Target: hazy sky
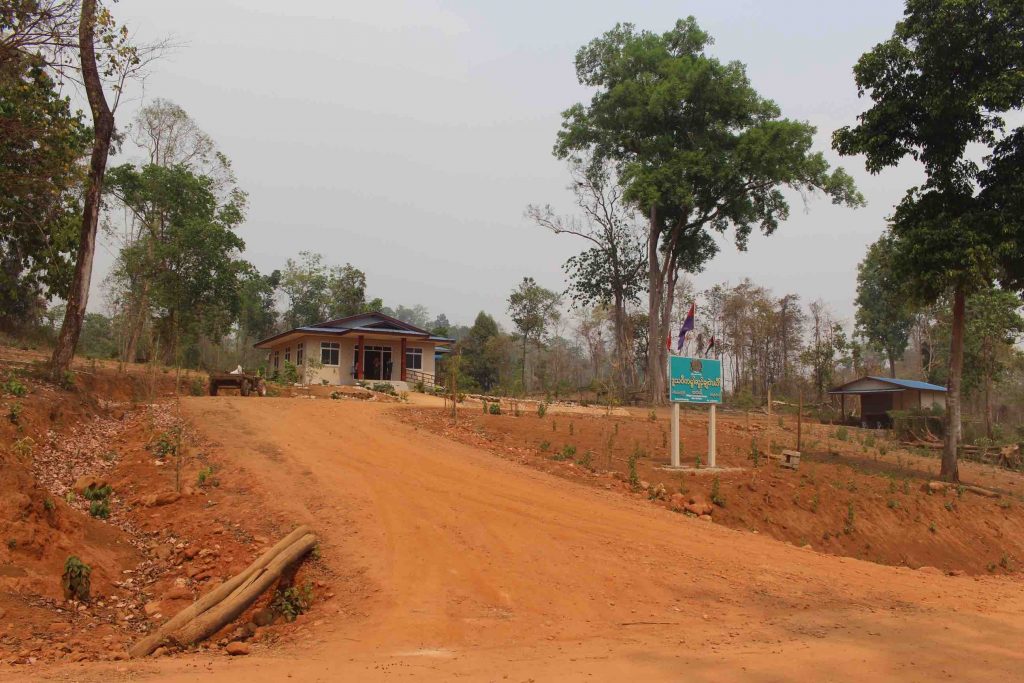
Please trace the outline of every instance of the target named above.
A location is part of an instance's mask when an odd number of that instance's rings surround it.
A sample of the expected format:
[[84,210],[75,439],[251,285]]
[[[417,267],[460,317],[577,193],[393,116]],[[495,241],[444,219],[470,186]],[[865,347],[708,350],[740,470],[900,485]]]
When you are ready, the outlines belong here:
[[[334,265],[349,262],[367,272],[369,296],[381,296],[389,306],[422,304],[458,323],[469,323],[481,308],[504,319],[507,294],[525,274],[558,291],[565,287],[561,264],[584,246],[572,237],[551,235],[522,218],[527,203],[550,203],[566,212],[572,208],[565,167],[550,154],[563,109],[590,96],[576,81],[572,59],[580,46],[623,20],[660,33],[691,13],[716,40],[710,51],[720,59],[744,61],[755,88],[780,104],[783,114],[818,126],[818,147],[853,174],[870,205],[854,210],[793,197],[792,216],[772,238],[752,237],[747,253],[738,253],[730,243],[696,280],[699,287],[748,277],[780,294],[796,292],[807,301],[821,297],[843,318],[852,318],[856,265],[906,188],[920,179],[912,164],[871,177],[860,158],[839,159],[828,147],[833,129],[851,123],[868,102],[857,98],[851,67],[860,54],[889,35],[903,8],[898,0],[692,1],[688,2],[375,0],[359,2],[315,0],[122,0],[113,11],[143,39],[170,35],[182,46],[156,65],[143,88],[135,88],[119,116],[122,126],[149,98],[164,97],[184,107],[232,159],[241,185],[250,195],[248,219],[239,232],[247,244],[246,257],[263,272],[278,268],[301,250],[320,251]],[[107,274],[113,246],[101,248],[94,283]],[[102,306],[102,296],[94,287],[92,307]]]

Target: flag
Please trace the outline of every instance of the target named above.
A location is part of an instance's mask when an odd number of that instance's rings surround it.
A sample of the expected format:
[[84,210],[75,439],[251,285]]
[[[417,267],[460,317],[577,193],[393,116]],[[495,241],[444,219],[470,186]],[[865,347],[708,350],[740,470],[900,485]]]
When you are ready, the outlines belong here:
[[705,357],[711,352],[715,344],[715,338],[713,334],[704,352]]
[[677,351],[682,351],[685,341],[686,334],[694,329],[695,304],[691,303],[689,311],[680,329],[677,348]]

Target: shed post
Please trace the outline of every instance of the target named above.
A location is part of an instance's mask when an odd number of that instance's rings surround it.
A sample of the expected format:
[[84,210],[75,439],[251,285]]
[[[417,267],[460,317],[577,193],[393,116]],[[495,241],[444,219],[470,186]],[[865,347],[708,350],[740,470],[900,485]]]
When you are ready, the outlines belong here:
[[400,381],[404,382],[407,381],[407,368],[406,364],[407,342],[407,338],[403,337],[401,338],[400,359]]
[[365,353],[364,335],[358,335],[357,340],[359,351],[356,366],[356,379],[360,380],[364,379]]

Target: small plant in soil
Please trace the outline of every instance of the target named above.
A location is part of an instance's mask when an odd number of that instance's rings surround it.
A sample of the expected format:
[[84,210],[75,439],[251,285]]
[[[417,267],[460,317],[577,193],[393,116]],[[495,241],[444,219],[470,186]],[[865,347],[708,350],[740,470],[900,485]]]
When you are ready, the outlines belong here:
[[961,484],[958,484],[956,488],[957,496],[958,498],[962,498],[964,493],[966,490],[965,486]]
[[849,534],[854,531],[855,511],[852,501],[848,505],[847,514],[844,523],[844,528],[843,530],[845,534]]
[[305,613],[310,609],[313,598],[312,584],[308,582],[301,586],[292,586],[283,590],[278,590],[270,606],[271,611],[283,617],[288,622],[292,622],[300,615]]
[[1010,560],[1007,554],[1003,554],[1000,559],[999,566],[1008,571],[1011,570]]
[[574,436],[574,423],[570,422],[569,425],[568,432],[570,436]]
[[588,470],[593,471],[593,455],[592,451],[588,450],[576,460],[576,464],[581,467]]
[[719,476],[715,475],[712,481],[711,492],[711,502],[715,505],[721,507],[725,507],[726,503],[724,496],[721,493],[721,486]]
[[955,507],[952,501],[948,501],[944,504],[944,508],[949,512],[953,512],[955,508]]
[[15,397],[21,398],[27,394],[27,388],[15,375],[11,374],[2,386],[3,390],[7,393]]
[[23,412],[23,405],[19,400],[8,404],[8,411],[7,415],[10,422],[15,425],[19,425],[21,413]]
[[637,463],[640,457],[639,449],[636,449],[628,458],[627,462],[628,466],[628,481],[631,488],[635,491],[639,490],[640,486],[640,480],[637,469]]
[[658,421],[657,420],[657,416],[656,411],[652,409],[649,413],[648,416],[649,421],[654,422]]
[[9,538],[6,543],[8,550],[14,551],[17,547],[17,540],[13,538]]
[[542,419],[544,418],[547,412],[547,403],[542,402],[537,405],[537,413],[539,418]]
[[488,405],[488,413],[492,415],[501,415],[501,407],[499,403],[492,403]]
[[199,471],[197,477],[197,483],[199,487],[205,487],[207,484],[215,486],[219,485],[219,483],[214,475],[215,467],[211,464]]
[[701,469],[703,465],[700,455],[695,456],[695,469]]
[[161,433],[154,444],[154,451],[158,458],[162,459],[177,454],[180,436],[177,429],[173,429]]
[[23,437],[13,443],[12,448],[19,457],[23,459],[29,457],[34,452],[35,442],[31,437]]
[[43,503],[44,511],[51,512],[55,510],[56,506],[55,501],[51,498],[48,497],[44,499]]
[[909,480],[905,479],[903,482],[903,493],[905,494],[909,494],[910,492],[910,487]]
[[900,508],[899,502],[895,499],[890,498],[887,502],[888,509],[896,510]]
[[62,583],[65,599],[75,599],[86,603],[90,598],[91,567],[83,562],[76,556],[72,555],[68,557],[65,563],[62,578]]
[[330,399],[335,400],[339,400],[341,397],[341,393],[337,391],[332,391],[330,394]]
[[110,513],[109,502],[105,499],[103,500],[95,500],[91,501],[89,509],[90,515],[96,518],[103,519],[109,518]]
[[936,525],[934,522],[930,522],[929,526],[928,528],[931,533],[936,533],[937,529]]
[[840,441],[846,442],[849,438],[849,434],[847,429],[845,426],[841,426],[836,429],[835,434],[835,438]]
[[546,453],[550,449],[551,445],[550,441],[546,440],[540,443],[539,448],[542,453]]
[[207,387],[200,377],[192,378],[190,385],[190,394],[193,396],[202,396],[206,394]]
[[755,468],[759,467],[761,458],[758,446],[756,437],[751,439],[750,450],[748,457],[752,461]]
[[811,511],[814,513],[817,513],[820,502],[820,497],[818,492],[816,492],[812,498],[811,505]]
[[560,454],[559,460],[569,460],[574,458],[577,451],[576,447],[573,445],[565,444]]

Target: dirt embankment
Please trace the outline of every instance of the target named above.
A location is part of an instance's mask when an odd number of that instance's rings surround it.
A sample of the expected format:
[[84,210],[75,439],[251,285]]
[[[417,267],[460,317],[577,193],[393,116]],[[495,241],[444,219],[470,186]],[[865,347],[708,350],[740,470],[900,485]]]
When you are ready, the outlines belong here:
[[[668,461],[668,414],[649,416],[562,415],[529,413],[492,415],[465,408],[455,427],[436,409],[418,409],[396,413],[409,422],[576,480],[646,498],[654,495],[656,504],[673,507],[686,513],[679,503],[693,501],[711,511],[715,522],[831,553],[892,565],[925,566],[974,574],[1015,574],[1024,566],[1024,474],[966,461],[961,468],[963,480],[1002,492],[999,498],[985,498],[965,490],[929,491],[926,483],[937,475],[938,460],[908,451],[876,431],[811,424],[803,425],[804,457],[799,471],[785,469],[769,456],[795,446],[796,432],[793,417],[728,415],[719,416],[718,465],[726,469],[716,475],[703,471],[680,473],[661,469]],[[684,464],[695,467],[700,456],[706,458],[706,416],[701,412],[683,410],[681,438]],[[651,488],[636,492],[629,482],[629,460],[636,453],[637,479]]]
[[[0,665],[24,666],[54,660],[123,659],[128,645],[188,604],[213,584],[238,571],[287,530],[288,519],[252,513],[265,507],[249,491],[252,482],[221,469],[211,446],[178,417],[174,402],[175,374],[134,365],[122,370],[109,363],[77,362],[71,380],[62,386],[48,381],[35,355],[3,348],[0,358],[0,529]],[[74,555],[91,568],[91,600],[67,600],[61,581],[66,561]],[[103,500],[89,500],[83,494],[86,481],[111,487]],[[279,636],[273,628],[233,636],[271,640]],[[230,632],[213,640],[223,645]]]

